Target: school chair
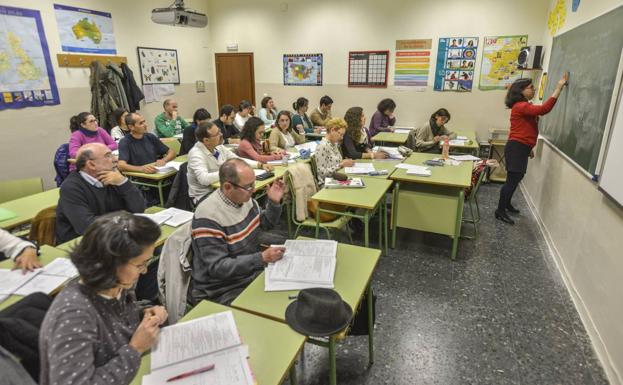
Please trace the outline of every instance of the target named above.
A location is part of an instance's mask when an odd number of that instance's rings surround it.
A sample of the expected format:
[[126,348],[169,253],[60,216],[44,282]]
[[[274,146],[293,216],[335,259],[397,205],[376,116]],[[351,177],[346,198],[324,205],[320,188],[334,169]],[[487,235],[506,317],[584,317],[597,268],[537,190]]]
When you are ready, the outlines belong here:
[[162,137],[161,142],[168,146],[169,148],[174,150],[176,154],[180,154],[181,145],[180,141],[178,139],[174,138],[163,138]]
[[30,231],[28,238],[31,240],[36,242],[38,246],[46,245],[55,246],[55,232],[56,206],[52,206],[41,210],[38,212],[32,221]]
[[472,173],[471,187],[465,190],[465,203],[467,204],[469,212],[469,217],[461,219],[464,223],[471,223],[474,227],[474,236],[467,236],[463,235],[460,237],[467,239],[477,239],[479,234],[478,227],[480,220],[480,215],[477,197],[478,192],[485,175],[489,172],[489,165],[483,160],[482,163],[476,166]]
[[[291,173],[289,171],[285,176],[287,185],[291,195],[289,206],[290,221],[297,226],[293,239],[297,237],[301,227],[305,227],[316,228],[316,223],[315,218],[306,218],[301,221],[297,219],[296,210],[297,212],[296,199],[296,193]],[[351,234],[347,226],[348,223],[352,217],[346,216],[338,216],[338,217],[329,221],[323,222],[320,223],[319,227],[325,231],[328,239],[331,239],[331,234],[330,230],[339,230],[347,234],[351,244],[353,243]]]
[[39,178],[31,178],[19,179],[0,181],[0,203],[2,203],[38,193],[43,192],[43,185],[42,178],[38,177]]

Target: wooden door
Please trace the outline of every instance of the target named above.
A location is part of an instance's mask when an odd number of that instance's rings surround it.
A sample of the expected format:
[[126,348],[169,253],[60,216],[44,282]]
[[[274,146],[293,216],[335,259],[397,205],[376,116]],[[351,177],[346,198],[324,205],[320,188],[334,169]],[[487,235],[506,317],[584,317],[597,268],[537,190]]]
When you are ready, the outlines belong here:
[[215,53],[216,75],[218,101],[219,109],[226,104],[231,104],[237,109],[241,100],[248,100],[255,106],[254,62],[253,61],[253,53]]

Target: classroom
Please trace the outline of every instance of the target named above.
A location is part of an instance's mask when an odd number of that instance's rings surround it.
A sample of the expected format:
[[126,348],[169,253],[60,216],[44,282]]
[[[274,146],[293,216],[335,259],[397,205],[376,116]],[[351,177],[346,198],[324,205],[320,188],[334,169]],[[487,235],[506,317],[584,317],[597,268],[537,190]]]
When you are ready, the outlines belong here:
[[418,0],[161,0],[0,0],[0,125],[3,151],[0,157],[0,368],[2,385],[65,384],[257,384],[262,385],[381,384],[552,384],[623,385],[623,177],[623,0],[434,1]]

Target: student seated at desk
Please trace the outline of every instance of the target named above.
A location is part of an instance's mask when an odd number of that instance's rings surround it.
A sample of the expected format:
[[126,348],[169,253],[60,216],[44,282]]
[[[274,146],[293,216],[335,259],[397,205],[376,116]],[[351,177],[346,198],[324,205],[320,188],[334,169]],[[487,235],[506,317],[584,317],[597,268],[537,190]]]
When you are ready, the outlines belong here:
[[284,150],[278,150],[272,154],[270,151],[264,151],[261,141],[265,132],[264,124],[262,120],[252,116],[245,124],[242,131],[240,144],[238,148],[238,155],[241,157],[251,159],[260,162],[266,162],[274,160],[279,160],[283,158],[284,154]]
[[125,118],[128,113],[127,109],[119,108],[112,112],[114,119],[117,125],[111,129],[111,137],[117,142],[127,134],[129,133],[129,129],[125,123]]
[[222,106],[219,112],[219,118],[212,122],[221,130],[225,144],[235,144],[239,143],[240,132],[238,130],[233,124],[235,117],[235,113],[234,108],[231,104],[227,104]]
[[[70,129],[72,133],[69,142],[69,157],[75,159],[78,151],[81,146],[88,143],[101,143],[105,145],[111,150],[116,150],[118,146],[114,139],[102,128],[98,126],[98,122],[94,115],[89,112],[82,112],[70,119]],[[75,164],[70,164],[69,170],[72,171],[76,169]]]
[[255,191],[255,175],[250,166],[240,159],[229,159],[219,169],[220,188],[201,202],[197,208],[192,223],[192,275],[189,302],[194,305],[205,299],[228,305],[260,274],[266,264],[277,261],[283,257],[285,249],[270,247],[260,252],[260,238],[263,230],[269,230],[279,223],[281,212],[281,201],[284,191],[284,182],[277,179],[267,190],[267,205],[265,210],[260,209],[259,203],[251,197]]
[[310,133],[318,133],[321,131],[321,127],[314,127],[314,126],[307,114],[308,107],[309,103],[308,99],[301,97],[293,104],[293,109],[295,112],[292,117],[292,124],[295,129],[301,134]]
[[269,96],[265,96],[261,102],[261,108],[259,112],[259,118],[263,121],[266,126],[271,127],[275,123],[277,114],[277,110],[275,106],[274,100]]
[[55,298],[42,323],[39,338],[39,349],[41,361],[40,385],[67,384],[104,384],[127,385],[133,380],[141,364],[141,355],[152,348],[157,341],[160,327],[167,319],[168,314],[162,306],[149,307],[141,311],[134,296],[133,288],[140,275],[145,273],[153,255],[155,244],[161,233],[158,225],[149,219],[123,212],[117,212],[100,217],[89,226],[82,240],[70,254],[71,260],[79,272],[79,278],[69,283]]
[[285,150],[299,144],[305,143],[306,139],[304,134],[301,134],[292,128],[291,114],[287,111],[281,111],[277,116],[276,127],[272,129],[269,137],[270,149],[271,153],[280,149]]
[[456,134],[448,130],[445,125],[450,119],[450,113],[445,108],[441,108],[433,113],[427,123],[410,132],[405,145],[413,150],[417,152],[440,153],[441,151],[439,143],[447,138],[452,139],[456,138]]
[[204,122],[208,122],[211,118],[211,114],[204,108],[198,108],[193,115],[193,123],[188,127],[184,129],[183,134],[179,155],[183,155],[187,154],[197,141],[196,139],[195,132],[197,128],[200,124]]
[[125,136],[119,143],[119,161],[118,166],[121,171],[137,172],[151,174],[156,173],[157,169],[150,163],[155,163],[155,166],[163,166],[169,161],[173,160],[176,156],[175,151],[164,144],[154,135],[147,132],[147,127],[146,120],[139,113],[131,113],[126,116],[126,123],[130,130],[130,135]]
[[15,236],[5,230],[0,229],[0,260],[7,258],[12,260],[15,262],[14,269],[22,269],[23,272],[33,270],[42,266],[42,265],[38,258],[36,246],[32,243]]
[[342,153],[346,158],[355,159],[383,159],[387,158],[387,153],[380,151],[372,152],[373,145],[372,140],[368,131],[364,126],[365,122],[365,116],[361,107],[352,107],[347,110],[344,119],[347,124],[346,132],[343,139],[342,146]]
[[156,135],[161,138],[167,138],[172,137],[183,132],[184,129],[190,125],[178,114],[178,105],[176,101],[172,99],[165,99],[163,106],[164,111],[155,118]]
[[310,118],[312,123],[316,127],[324,128],[327,122],[332,118],[331,111],[333,100],[329,96],[325,95],[320,99],[319,106],[311,113]]
[[234,125],[238,131],[242,131],[242,129],[247,120],[252,116],[255,116],[255,107],[250,102],[246,100],[242,100],[239,106],[239,111],[236,115],[234,121]]
[[86,144],[79,150],[76,162],[77,170],[70,173],[61,186],[59,199],[56,211],[55,234],[57,244],[64,243],[83,234],[88,226],[99,216],[113,211],[124,210],[134,213],[142,213],[145,209],[145,203],[141,192],[124,176],[115,168],[113,155],[107,147],[98,143]]
[[396,119],[394,113],[396,106],[395,102],[391,99],[388,98],[381,100],[377,106],[377,110],[372,116],[369,127],[369,134],[373,137],[380,132],[393,132],[394,130],[391,126],[395,125]]
[[[189,191],[189,195],[193,200],[195,204],[203,197],[213,191],[211,185],[219,180],[219,168],[225,161],[239,157],[233,153],[230,149],[223,145],[222,134],[217,126],[209,122],[205,122],[200,124],[195,133],[198,141],[190,151],[188,157],[188,169],[187,174]],[[242,159],[253,168],[272,170],[272,167],[249,159]]]
[[319,144],[314,155],[316,160],[317,174],[317,182],[319,186],[323,186],[325,178],[330,177],[338,170],[344,167],[351,167],[355,162],[351,159],[343,159],[340,149],[340,144],[345,134],[347,125],[345,120],[341,118],[333,118],[327,122],[326,127],[327,131],[326,135]]

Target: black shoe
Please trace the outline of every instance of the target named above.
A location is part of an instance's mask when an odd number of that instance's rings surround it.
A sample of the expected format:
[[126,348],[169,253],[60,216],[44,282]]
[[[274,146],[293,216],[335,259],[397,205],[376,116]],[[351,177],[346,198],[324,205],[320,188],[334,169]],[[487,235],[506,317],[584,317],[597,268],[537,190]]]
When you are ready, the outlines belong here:
[[495,218],[504,222],[511,225],[514,225],[515,222],[504,212],[499,212],[497,209],[495,212]]
[[506,207],[506,211],[513,214],[519,214],[520,212],[521,211],[515,208],[515,207],[510,204]]

